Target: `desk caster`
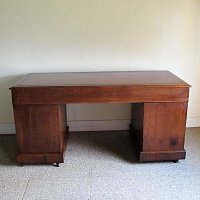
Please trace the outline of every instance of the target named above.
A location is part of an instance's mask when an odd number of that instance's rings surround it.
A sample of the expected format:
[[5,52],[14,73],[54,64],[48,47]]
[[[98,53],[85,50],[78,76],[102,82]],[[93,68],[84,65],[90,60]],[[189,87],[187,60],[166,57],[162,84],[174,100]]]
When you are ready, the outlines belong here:
[[59,163],[53,163],[53,166],[58,167],[59,167]]
[[57,164],[54,166],[59,167],[59,163],[55,163]]

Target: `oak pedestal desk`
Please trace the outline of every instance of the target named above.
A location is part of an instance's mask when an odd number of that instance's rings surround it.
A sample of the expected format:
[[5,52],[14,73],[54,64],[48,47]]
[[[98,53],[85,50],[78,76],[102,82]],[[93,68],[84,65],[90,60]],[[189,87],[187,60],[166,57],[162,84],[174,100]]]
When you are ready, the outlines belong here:
[[17,157],[17,162],[21,164],[38,163],[60,163],[64,162],[63,157],[68,136],[66,109],[66,104],[79,103],[131,103],[131,112],[132,114],[130,128],[130,137],[137,145],[139,161],[163,161],[170,160],[175,161],[185,158],[184,142],[189,91],[190,85],[168,71],[137,71],[133,72],[118,72],[74,73],[38,73],[26,75],[11,88],[17,141],[18,152]]

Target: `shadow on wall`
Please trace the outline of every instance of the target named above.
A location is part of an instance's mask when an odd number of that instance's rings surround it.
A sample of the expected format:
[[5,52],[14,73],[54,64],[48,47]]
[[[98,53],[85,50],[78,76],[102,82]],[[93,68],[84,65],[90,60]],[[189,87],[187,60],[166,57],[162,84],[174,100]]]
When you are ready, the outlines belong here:
[[10,123],[11,119],[13,119],[12,108],[12,100],[11,93],[9,89],[14,83],[22,77],[22,75],[16,75],[14,76],[8,76],[0,77],[0,87],[1,95],[0,112],[0,123]]

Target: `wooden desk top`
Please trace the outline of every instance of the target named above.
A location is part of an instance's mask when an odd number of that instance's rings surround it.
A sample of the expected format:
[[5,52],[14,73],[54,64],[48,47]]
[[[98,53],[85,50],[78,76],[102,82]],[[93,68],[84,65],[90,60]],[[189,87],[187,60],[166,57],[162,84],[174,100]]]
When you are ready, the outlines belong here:
[[189,85],[185,82],[173,74],[167,71],[136,71],[134,72],[102,72],[80,73],[46,73],[30,74],[26,75],[11,88],[13,101],[13,104],[53,104],[76,103],[106,103],[113,102],[111,103],[132,102],[187,102],[189,93]]
[[14,85],[11,89],[17,87],[33,87],[68,86],[139,86],[137,85],[144,86],[166,86],[187,87],[191,86],[170,72],[168,71],[132,71],[130,72],[85,72],[53,73],[35,73],[26,75]]

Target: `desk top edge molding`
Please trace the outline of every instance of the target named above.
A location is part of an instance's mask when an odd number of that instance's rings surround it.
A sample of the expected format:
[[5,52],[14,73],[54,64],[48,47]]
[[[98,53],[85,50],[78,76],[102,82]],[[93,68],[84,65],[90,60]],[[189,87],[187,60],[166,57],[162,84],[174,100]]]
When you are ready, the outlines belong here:
[[134,86],[138,87],[143,86],[147,87],[151,86],[158,87],[156,86],[167,87],[192,87],[190,85],[172,73],[168,71],[120,71],[114,72],[69,72],[35,73],[30,73],[25,75],[14,84],[10,89],[28,87],[96,87],[103,86],[101,87],[112,86]]

